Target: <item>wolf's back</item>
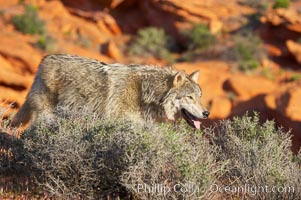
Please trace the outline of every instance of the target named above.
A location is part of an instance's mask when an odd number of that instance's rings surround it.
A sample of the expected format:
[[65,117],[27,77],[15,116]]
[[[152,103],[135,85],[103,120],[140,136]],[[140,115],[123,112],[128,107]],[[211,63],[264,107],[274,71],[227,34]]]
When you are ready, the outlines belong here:
[[40,64],[33,84],[26,98],[25,102],[13,119],[11,124],[14,126],[20,126],[21,124],[25,124],[32,118],[37,119],[39,114],[47,112],[50,113],[55,109],[60,106],[71,109],[86,107],[90,107],[96,110],[103,110],[105,106],[106,96],[108,92],[107,77],[103,70],[104,63],[99,62],[95,60],[71,55],[61,55],[51,55],[44,58]]
[[[46,56],[41,62],[34,82],[24,104],[13,120],[14,125],[26,124],[32,117],[35,121],[41,113],[51,113],[58,107],[63,107],[69,110],[75,110],[82,109],[83,107],[87,108],[93,112],[97,112],[100,117],[109,118],[125,116],[131,113],[140,113],[144,112],[144,107],[151,105],[156,101],[158,104],[158,100],[155,96],[168,90],[170,86],[166,84],[170,78],[175,74],[175,71],[167,69],[155,67],[139,65],[107,64],[91,59],[72,55],[60,54]],[[163,88],[159,85],[165,85]]]

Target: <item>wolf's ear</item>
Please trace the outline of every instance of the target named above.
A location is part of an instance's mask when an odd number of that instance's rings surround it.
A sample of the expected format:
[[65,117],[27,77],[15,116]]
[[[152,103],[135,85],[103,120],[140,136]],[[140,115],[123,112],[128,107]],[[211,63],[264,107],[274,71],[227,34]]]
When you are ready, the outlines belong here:
[[196,71],[190,74],[189,77],[190,79],[196,83],[198,83],[199,75],[200,74],[199,70],[197,71]]
[[186,75],[184,71],[179,71],[175,76],[173,82],[174,87],[178,87],[182,85],[184,85],[182,84],[186,81],[185,80]]

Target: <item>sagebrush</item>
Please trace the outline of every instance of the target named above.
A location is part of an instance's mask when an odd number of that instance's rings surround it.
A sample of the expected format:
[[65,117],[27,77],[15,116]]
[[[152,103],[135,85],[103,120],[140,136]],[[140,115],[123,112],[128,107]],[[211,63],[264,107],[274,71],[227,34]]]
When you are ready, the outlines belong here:
[[278,8],[288,8],[290,4],[290,0],[275,0],[273,7],[273,8],[277,9]]
[[185,38],[186,38],[186,41],[183,47],[186,51],[183,52],[181,56],[180,61],[189,61],[202,57],[209,59],[213,57],[218,55],[222,50],[221,46],[218,45],[216,36],[212,34],[207,26],[203,24],[196,24],[191,26],[193,27],[189,30],[185,30],[181,31],[181,35]]
[[195,132],[188,126],[181,124],[176,127],[169,125],[156,126],[152,124],[145,124],[135,125],[125,121],[103,121],[94,116],[87,116],[71,116],[58,119],[54,121],[38,123],[25,132],[21,138],[24,143],[25,157],[31,167],[31,171],[37,172],[38,184],[55,196],[62,198],[98,198],[102,196],[127,193],[142,199],[154,198],[159,199],[169,198],[184,199],[186,194],[177,193],[172,191],[165,195],[161,193],[150,193],[138,189],[138,185],[152,185],[161,184],[170,188],[179,183],[184,184],[194,183],[199,190],[194,197],[200,197],[208,193],[208,188],[222,172],[222,162],[215,162],[217,149],[210,146],[208,140],[204,140],[203,134]]
[[[256,112],[253,117],[245,116],[241,118],[237,117],[230,121],[224,121],[217,127],[210,130],[214,142],[220,149],[217,160],[221,160],[228,161],[226,171],[221,178],[222,185],[229,185],[233,188],[251,186],[253,190],[240,195],[245,198],[250,199],[301,199],[301,189],[300,191],[301,172],[297,162],[293,162],[294,156],[291,150],[291,137],[289,133],[285,133],[280,127],[277,128],[274,121],[266,121],[263,125],[259,121],[259,116]],[[278,187],[288,189],[285,191],[277,191]],[[275,191],[272,191],[274,187]]]
[[158,58],[163,59],[167,61],[172,61],[171,51],[175,44],[173,38],[165,33],[165,31],[161,28],[152,27],[148,27],[142,29],[138,31],[137,35],[129,46],[129,54],[133,56],[140,56],[147,57],[152,56]]
[[261,60],[267,55],[262,47],[263,43],[259,36],[255,33],[250,30],[244,30],[237,33],[233,36],[233,40],[234,44],[233,46],[228,53],[228,57],[238,63],[238,69],[242,71],[249,71],[257,69],[260,65]]
[[32,5],[28,4],[29,5],[25,5],[25,12],[22,14],[13,16],[11,20],[12,20],[12,22],[16,28],[18,30],[23,33],[28,34],[39,34],[41,35],[45,33],[46,32],[45,23],[44,21],[39,18],[38,12],[38,8]]
[[35,45],[42,50],[48,52],[54,52],[57,48],[56,44],[56,40],[50,35],[44,34],[45,35],[41,35],[38,39],[38,40]]
[[188,41],[189,41],[188,45],[188,49],[191,50],[200,51],[205,50],[215,43],[216,38],[214,37],[216,36],[212,35],[209,29],[206,25],[202,24],[198,24],[193,26],[192,30],[187,33],[185,33],[188,37]]
[[[295,156],[290,152],[291,139],[289,133],[283,132],[281,128],[276,127],[274,121],[259,122],[259,115],[238,117],[231,120],[224,120],[209,128],[205,128],[201,131],[193,129],[183,121],[176,125],[170,124],[158,124],[146,123],[134,124],[125,120],[115,121],[100,120],[95,114],[87,113],[64,113],[54,120],[40,120],[27,129],[12,149],[17,149],[19,161],[35,180],[36,190],[49,193],[52,197],[67,199],[94,199],[109,196],[113,197],[147,199],[210,199],[220,197],[254,199],[300,199],[300,157]],[[255,192],[245,191],[235,192],[215,191],[213,186],[243,187],[247,185],[254,187],[290,187],[294,190],[278,192]],[[154,190],[155,186],[171,190]]]

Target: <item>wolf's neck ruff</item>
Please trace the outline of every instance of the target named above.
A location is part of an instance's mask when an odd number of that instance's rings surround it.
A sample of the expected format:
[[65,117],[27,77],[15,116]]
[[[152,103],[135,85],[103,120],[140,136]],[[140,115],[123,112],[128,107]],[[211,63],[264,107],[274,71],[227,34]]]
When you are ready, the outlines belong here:
[[61,106],[71,110],[78,110],[84,107],[88,108],[104,119],[125,118],[133,121],[138,120],[150,120],[158,122],[163,122],[173,120],[177,120],[177,116],[181,116],[192,126],[199,129],[201,125],[200,119],[207,118],[209,113],[202,105],[200,99],[202,94],[199,86],[197,82],[199,74],[197,71],[187,76],[183,71],[178,71],[171,68],[140,65],[108,64],[95,60],[74,55],[60,54],[45,56],[40,65],[33,84],[25,102],[13,119],[12,125],[17,126],[28,123],[30,120],[33,122],[46,113],[50,113],[55,118],[55,111],[56,107]]

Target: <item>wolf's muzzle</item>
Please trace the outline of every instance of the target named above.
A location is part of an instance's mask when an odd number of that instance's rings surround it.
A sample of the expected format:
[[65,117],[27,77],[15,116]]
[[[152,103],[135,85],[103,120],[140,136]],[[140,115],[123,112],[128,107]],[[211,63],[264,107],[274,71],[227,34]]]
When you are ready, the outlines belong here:
[[210,112],[209,111],[205,111],[201,114],[203,114],[204,118],[208,118],[210,114]]

